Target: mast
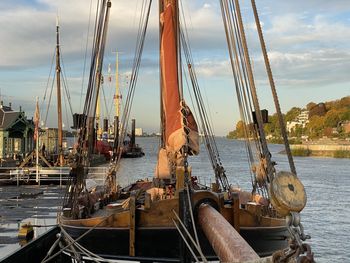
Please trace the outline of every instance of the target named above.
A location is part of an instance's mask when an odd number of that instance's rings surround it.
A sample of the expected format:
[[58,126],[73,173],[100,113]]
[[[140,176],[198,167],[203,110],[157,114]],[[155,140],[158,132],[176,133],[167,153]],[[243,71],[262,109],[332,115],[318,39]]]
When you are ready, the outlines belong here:
[[[176,179],[176,188],[179,198],[179,216],[185,227],[191,232],[193,231],[191,223],[190,214],[191,191],[190,190],[190,173],[188,168],[187,157],[189,153],[190,146],[189,145],[198,139],[198,129],[195,121],[190,119],[190,111],[184,102],[181,90],[180,52],[179,39],[178,0],[164,0],[160,2],[160,45],[161,99],[162,142],[162,147],[159,152],[156,176],[161,179]],[[179,247],[180,261],[186,263],[191,262],[191,256],[185,244],[186,240],[180,240]],[[191,134],[191,128],[197,132],[196,137]]]
[[[161,141],[160,146],[161,148],[165,148],[165,126],[164,128],[165,119],[163,105],[163,101],[162,96],[163,98],[163,91],[162,93],[163,87],[163,75],[162,68],[161,65],[159,70],[160,90],[160,124],[161,132],[160,130],[161,136]],[[161,37],[163,32],[162,28],[161,19],[161,14],[163,13],[164,9],[164,7],[163,0],[160,0],[159,3],[159,50],[159,64],[160,66],[162,62],[161,53]]]
[[35,126],[34,137],[36,145],[36,182],[40,185],[39,166],[39,129],[40,115],[39,104],[39,100],[37,96],[36,101],[36,108],[34,116],[34,122]]
[[100,95],[99,93],[97,98],[96,113],[96,129],[97,139],[99,139],[102,133],[101,130],[100,121],[101,117],[100,102]]
[[60,56],[59,32],[59,21],[57,16],[56,25],[56,73],[57,93],[57,103],[58,123],[58,166],[62,166],[64,161],[63,158],[63,153],[62,148],[63,142],[62,121],[61,90],[60,84],[61,82],[60,77],[61,77]]
[[96,29],[96,33],[93,53],[95,57],[92,62],[91,69],[90,73],[93,77],[89,79],[89,85],[88,89],[92,91],[91,96],[92,94],[91,100],[90,107],[88,114],[87,113],[88,119],[88,134],[87,138],[88,142],[88,152],[90,155],[93,151],[95,146],[95,137],[94,124],[95,116],[97,105],[97,101],[103,81],[102,71],[103,63],[103,58],[104,52],[107,33],[108,21],[111,4],[110,0],[104,0],[101,4],[100,14],[97,28]]
[[116,51],[116,69],[115,78],[116,82],[115,101],[115,107],[114,126],[114,148],[113,150],[115,155],[119,154],[118,153],[119,145],[119,127],[120,105],[120,101],[121,97],[119,93],[119,60],[118,51]]
[[178,23],[178,4],[176,0],[160,0],[159,3],[159,34],[161,36],[159,40],[160,41],[159,45],[160,55],[159,57],[160,61],[160,100],[161,134],[161,147],[164,148],[166,147],[166,142],[168,138],[166,130],[166,118],[164,110],[164,106],[166,94],[164,93],[164,89],[166,89],[165,84],[164,74],[166,74],[164,71],[165,66],[170,62],[165,63],[162,57],[163,52],[162,48],[163,29],[164,17],[162,17],[166,8],[170,5],[173,13],[173,18],[172,16],[174,30],[173,35],[174,33],[174,43],[171,43],[171,45],[175,45],[175,50],[176,54],[175,56],[176,60],[175,65],[176,63],[176,72],[172,72],[175,77],[176,75],[176,84],[179,93],[179,68],[181,68],[181,65],[179,65],[179,44],[178,35],[179,37],[178,30],[179,30]]
[[[180,56],[178,39],[179,35],[178,2],[175,0],[164,0],[160,5],[160,25],[161,29],[160,42],[161,101],[162,137],[162,146],[159,152],[157,169],[156,172],[158,178],[174,178],[176,167],[182,167],[187,166],[187,155],[198,154],[199,149],[198,132],[198,127],[190,110],[184,101],[181,91],[181,81],[179,67]],[[171,166],[171,169],[166,168]]]
[[162,121],[163,139],[165,146],[167,145],[170,134],[181,127],[180,119],[176,117],[175,112],[180,111],[179,104],[180,100],[178,72],[178,59],[177,22],[177,0],[163,0],[162,7],[162,12],[160,15],[161,31],[160,44],[161,86],[161,99],[163,119]]
[[100,94],[97,95],[96,113],[96,139],[100,139],[102,133],[101,128],[101,109],[100,111],[101,106],[100,99],[101,101],[100,96]]
[[115,115],[119,120],[120,112],[120,104],[119,85],[119,75],[118,77],[119,72],[119,68],[118,63],[119,65],[118,56],[118,52],[116,52],[116,78],[115,76],[116,82],[116,96],[115,107],[115,111],[116,115]]

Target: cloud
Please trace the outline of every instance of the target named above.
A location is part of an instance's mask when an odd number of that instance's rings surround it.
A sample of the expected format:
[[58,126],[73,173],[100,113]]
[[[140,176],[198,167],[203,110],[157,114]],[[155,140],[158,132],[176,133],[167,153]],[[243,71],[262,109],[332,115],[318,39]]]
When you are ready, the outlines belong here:
[[270,28],[265,31],[266,38],[270,41],[270,45],[276,48],[303,49],[311,47],[306,45],[312,45],[311,48],[315,48],[327,46],[337,46],[342,48],[347,47],[347,40],[343,36],[350,36],[350,26],[344,23],[336,22],[332,21],[332,19],[326,16],[321,15],[317,15],[311,18],[308,18],[307,21],[298,15],[294,14],[289,14],[287,15],[274,17],[271,21],[272,24]]
[[198,61],[195,66],[196,74],[197,72],[198,77],[204,77],[208,78],[209,77],[213,77],[232,76],[231,65],[229,61],[230,60],[217,60],[203,59],[205,60]]
[[[0,1],[0,55],[0,88],[2,93],[20,100],[27,101],[27,105],[43,94],[56,41],[55,37],[56,13],[60,14],[61,45],[67,78],[73,100],[80,101],[82,73],[89,19],[90,1],[82,0],[15,0],[13,1]],[[256,0],[274,75],[277,83],[289,89],[296,88],[323,87],[332,83],[350,83],[350,78],[347,71],[350,66],[350,49],[348,43],[350,36],[349,5],[348,1],[338,0],[333,1],[319,0],[298,0],[292,1]],[[181,1],[186,17],[186,26],[199,79],[221,78],[228,85],[232,85],[231,71],[219,5],[216,0]],[[143,1],[135,0],[119,0],[112,3],[105,59],[106,64],[111,63],[114,67],[116,48],[120,53],[120,72],[130,72],[136,43],[140,9]],[[153,2],[143,59],[140,71],[140,78],[146,79],[148,87],[157,86],[158,76],[158,10],[157,1]],[[266,80],[255,24],[250,8],[250,1],[241,1],[249,47],[258,85]],[[92,1],[92,11],[91,24],[94,20],[94,11],[96,7],[96,1]],[[25,87],[33,98],[26,98],[21,90]],[[89,37],[88,55],[90,54],[91,36]],[[90,36],[94,27],[90,24]]]
[[275,77],[280,78],[280,84],[283,85],[297,87],[313,87],[322,86],[339,83],[349,82],[348,69],[350,66],[350,53],[335,49],[323,49],[321,50],[313,50],[302,53],[291,53],[273,52],[269,53],[272,66],[275,68]]

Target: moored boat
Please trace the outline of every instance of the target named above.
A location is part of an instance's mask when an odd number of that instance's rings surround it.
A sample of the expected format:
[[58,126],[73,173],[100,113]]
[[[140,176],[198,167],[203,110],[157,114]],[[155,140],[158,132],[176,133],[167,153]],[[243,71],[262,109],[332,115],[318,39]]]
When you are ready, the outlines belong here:
[[[245,73],[250,80],[249,89],[245,90],[254,98],[252,102],[254,111],[246,121],[247,138],[254,138],[254,142],[248,140],[252,174],[252,192],[247,192],[231,187],[222,164],[198,85],[184,29],[180,28],[178,0],[159,0],[161,96],[161,138],[158,160],[152,182],[140,180],[125,188],[116,185],[116,174],[121,155],[114,154],[105,185],[92,191],[87,191],[85,181],[87,170],[86,145],[90,137],[86,121],[81,124],[77,160],[72,167],[71,184],[68,188],[59,220],[63,237],[64,252],[76,260],[105,261],[123,259],[156,262],[190,262],[199,258],[205,262],[220,258],[217,247],[212,245],[216,236],[219,240],[226,229],[218,227],[216,234],[210,236],[203,226],[206,217],[214,219],[212,210],[217,211],[221,219],[244,238],[259,256],[271,255],[277,251],[281,258],[293,255],[298,256],[303,253],[303,243],[299,240],[306,240],[302,233],[298,213],[305,207],[306,195],[302,185],[291,167],[292,172],[276,172],[264,135],[262,114],[256,97],[255,90],[238,2],[233,10],[222,5],[225,26],[230,26],[226,19],[232,22],[227,15],[234,15],[240,36],[236,39],[240,46],[244,60],[231,57],[231,61],[234,72]],[[182,89],[181,51],[180,43],[184,50],[188,72],[192,82],[201,121],[201,128],[212,166],[215,182],[210,186],[200,185],[196,179],[196,173],[190,165],[188,157],[197,155],[199,151],[199,128],[190,109],[186,104]],[[95,44],[97,57],[89,75],[98,80],[102,67],[104,44],[108,22],[110,1],[102,1],[98,27],[101,31],[96,35]],[[131,79],[136,79],[150,11],[151,0],[144,10],[139,32],[144,32],[138,40],[136,58]],[[85,116],[89,116],[93,119],[95,100],[98,95],[98,83],[93,81],[89,83],[90,95],[86,100],[93,106],[86,106]],[[131,82],[127,102],[131,105],[134,87]],[[129,109],[127,107],[122,123],[127,121]],[[232,42],[228,36],[228,47],[233,49]],[[248,256],[243,260],[250,260],[256,256]],[[293,246],[287,247],[289,237]],[[256,146],[256,153],[251,147],[251,143]]]

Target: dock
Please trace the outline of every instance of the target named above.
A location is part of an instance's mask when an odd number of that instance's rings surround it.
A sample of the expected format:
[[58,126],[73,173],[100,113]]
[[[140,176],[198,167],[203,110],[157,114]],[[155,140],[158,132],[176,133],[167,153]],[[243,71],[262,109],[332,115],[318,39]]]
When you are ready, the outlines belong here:
[[[64,179],[68,178],[68,174],[69,170],[65,167],[61,167],[61,173],[60,169],[50,170],[46,168],[41,170],[41,175],[42,184],[35,183],[35,171],[29,169],[34,177],[29,179],[30,184],[26,181],[28,177],[21,177],[21,173],[27,169],[25,168],[21,169],[15,167],[7,171],[3,169],[0,170],[2,186],[0,184],[0,234],[0,262],[40,262],[39,258],[44,258],[44,257],[56,239],[56,235],[59,231],[57,224],[57,214],[61,209],[62,201],[65,191]],[[100,167],[89,167],[89,177],[92,182],[87,182],[88,186],[93,186],[97,184],[101,184],[105,177],[107,166]],[[31,223],[34,227],[34,237],[32,241],[19,239],[17,235],[20,227],[23,223]],[[62,182],[61,186],[57,180],[56,183],[52,183],[52,177],[49,184],[44,184],[47,174],[56,176],[61,174]],[[10,170],[13,181],[9,185]],[[71,262],[69,261],[56,261],[59,262]],[[8,178],[4,181],[4,175]],[[17,186],[17,177],[19,183]]]
[[[0,167],[0,185],[4,185],[9,184],[18,186],[24,184],[38,184],[36,185],[45,184],[53,184],[63,186],[70,178],[70,167],[39,167],[37,174],[36,167],[22,167],[24,168],[16,167]],[[100,166],[96,167],[89,167],[89,177],[90,177],[96,180],[101,180],[106,173],[107,166]]]

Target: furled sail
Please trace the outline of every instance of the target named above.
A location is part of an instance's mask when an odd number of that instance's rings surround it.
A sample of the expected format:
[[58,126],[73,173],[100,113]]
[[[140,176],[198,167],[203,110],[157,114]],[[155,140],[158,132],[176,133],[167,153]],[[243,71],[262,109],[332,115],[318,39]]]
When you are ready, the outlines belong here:
[[156,173],[156,177],[162,178],[166,178],[170,177],[169,161],[178,164],[181,162],[178,157],[180,150],[186,147],[188,154],[198,154],[199,150],[199,143],[198,128],[194,118],[189,108],[186,104],[184,100],[180,98],[178,72],[177,50],[176,31],[176,27],[174,24],[174,12],[172,4],[167,4],[161,16],[162,31],[161,42],[161,50],[160,54],[161,60],[162,84],[162,103],[164,115],[164,136],[165,148],[161,149],[159,153],[158,163]]

